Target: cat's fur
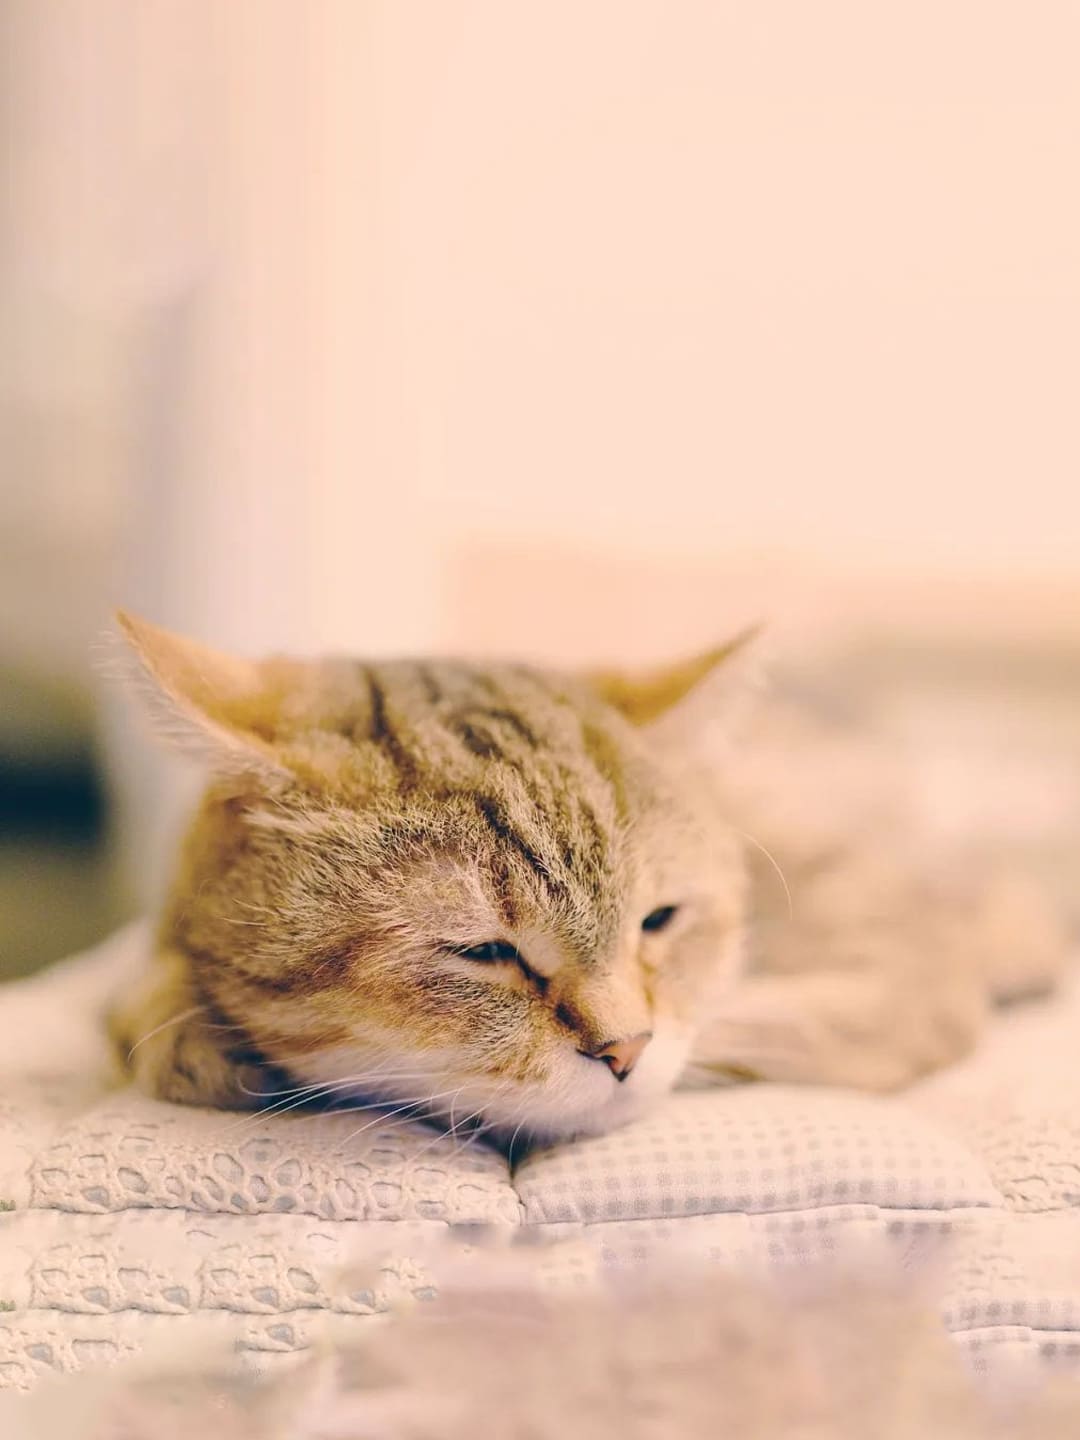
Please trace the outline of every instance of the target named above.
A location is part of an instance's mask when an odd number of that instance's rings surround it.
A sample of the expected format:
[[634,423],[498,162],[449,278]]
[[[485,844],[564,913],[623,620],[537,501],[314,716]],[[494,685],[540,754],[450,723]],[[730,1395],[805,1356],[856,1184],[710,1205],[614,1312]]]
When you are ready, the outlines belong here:
[[[849,735],[813,738],[796,708],[775,699],[760,706],[743,742],[735,740],[744,681],[739,643],[649,675],[566,675],[522,666],[434,662],[238,661],[124,615],[120,621],[167,727],[209,761],[213,776],[187,837],[146,982],[115,1009],[115,1042],[141,1085],[158,1096],[193,1103],[247,1107],[301,1085],[338,1100],[387,1102],[499,1137],[561,1138],[622,1124],[680,1079],[746,1075],[891,1088],[951,1059],[970,1047],[993,997],[1047,983],[1060,953],[1041,910],[999,883],[967,896],[932,873],[902,836],[900,808],[883,800],[880,778]],[[631,1074],[621,1081],[603,1055],[612,1043],[651,1036]],[[456,952],[494,940],[514,946],[521,960],[477,961]],[[662,906],[678,907],[667,927],[643,932],[642,920]]]

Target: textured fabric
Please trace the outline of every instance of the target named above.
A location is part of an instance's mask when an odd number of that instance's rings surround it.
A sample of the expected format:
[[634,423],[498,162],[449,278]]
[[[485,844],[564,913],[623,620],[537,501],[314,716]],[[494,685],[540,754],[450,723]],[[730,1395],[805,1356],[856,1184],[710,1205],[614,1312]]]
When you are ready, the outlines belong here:
[[422,1127],[349,1114],[240,1118],[212,1111],[190,1110],[124,1092],[62,1124],[32,1162],[28,1179],[32,1205],[88,1213],[136,1208],[176,1208],[214,1214],[302,1213],[330,1220],[375,1220],[434,1219],[460,1223],[517,1222],[518,1203],[505,1165],[495,1151],[434,1136]]
[[515,1181],[529,1220],[615,1220],[683,1216],[731,1210],[755,1213],[833,1206],[853,1201],[902,1208],[948,1208],[993,1205],[999,1198],[982,1161],[915,1115],[896,1109],[886,1124],[881,1102],[856,1096],[792,1087],[773,1086],[678,1094],[633,1128],[532,1157],[519,1167]]
[[201,1216],[178,1210],[142,1211],[125,1215],[119,1225],[115,1216],[72,1216],[49,1210],[30,1210],[11,1216],[6,1226],[0,1285],[15,1310],[57,1310],[73,1314],[99,1315],[131,1310],[171,1316],[221,1308],[255,1315],[305,1309],[326,1309],[364,1315],[384,1309],[396,1295],[409,1294],[428,1298],[431,1279],[412,1256],[421,1255],[446,1234],[446,1226],[417,1221],[373,1226],[359,1222],[324,1223],[305,1216]]
[[1080,1032],[1080,992],[1074,984],[1056,999],[1003,1017],[978,1057],[891,1100],[836,1091],[754,1086],[675,1094],[648,1119],[617,1133],[529,1156],[514,1171],[492,1150],[392,1119],[372,1126],[368,1114],[241,1116],[162,1105],[113,1086],[98,1021],[104,995],[140,961],[146,937],[136,927],[84,957],[0,992],[0,1310],[0,1384],[24,1389],[43,1376],[120,1359],[156,1337],[205,1334],[261,1365],[301,1350],[338,1327],[435,1293],[449,1255],[467,1256],[476,1235],[541,1241],[535,1273],[544,1284],[577,1287],[604,1269],[680,1261],[762,1273],[834,1260],[940,1275],[944,1322],[979,1363],[997,1372],[1080,1361],[1080,1129],[1073,1109],[1075,1036]]

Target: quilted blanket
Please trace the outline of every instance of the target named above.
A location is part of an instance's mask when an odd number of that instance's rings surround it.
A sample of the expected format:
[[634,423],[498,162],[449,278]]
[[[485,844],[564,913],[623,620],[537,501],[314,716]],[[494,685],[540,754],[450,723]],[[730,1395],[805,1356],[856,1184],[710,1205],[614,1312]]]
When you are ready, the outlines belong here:
[[448,1240],[465,1254],[481,1234],[499,1244],[535,1239],[547,1284],[580,1285],[596,1272],[679,1255],[702,1267],[755,1272],[802,1266],[838,1255],[890,1256],[900,1268],[938,1267],[943,1324],[979,1365],[1020,1376],[1080,1365],[1080,987],[1073,980],[1053,998],[1005,1013],[976,1057],[893,1098],[765,1085],[679,1092],[647,1119],[615,1134],[529,1155],[514,1166],[482,1144],[437,1135],[422,1124],[360,1113],[233,1115],[158,1104],[114,1085],[98,1022],[104,998],[142,958],[146,932],[136,925],[92,951],[0,991],[0,1386],[28,1389],[44,1376],[102,1366],[171,1336],[199,1333],[245,1364],[266,1368],[400,1304],[436,1297]]

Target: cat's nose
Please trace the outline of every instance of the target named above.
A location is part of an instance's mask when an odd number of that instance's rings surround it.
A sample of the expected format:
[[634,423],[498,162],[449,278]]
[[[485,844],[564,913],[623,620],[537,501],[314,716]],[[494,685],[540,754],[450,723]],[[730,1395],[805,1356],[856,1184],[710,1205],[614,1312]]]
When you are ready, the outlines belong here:
[[608,1042],[596,1049],[585,1052],[592,1058],[605,1061],[618,1081],[624,1081],[630,1074],[652,1037],[652,1032],[642,1032],[632,1037]]

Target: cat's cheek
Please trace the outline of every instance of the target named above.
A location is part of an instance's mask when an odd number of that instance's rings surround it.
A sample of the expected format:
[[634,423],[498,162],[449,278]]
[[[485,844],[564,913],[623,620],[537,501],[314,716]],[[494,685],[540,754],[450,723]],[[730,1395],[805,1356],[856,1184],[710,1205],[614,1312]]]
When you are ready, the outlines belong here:
[[675,965],[661,978],[664,983],[658,987],[658,1001],[680,1026],[696,1029],[701,1027],[738,984],[745,972],[747,963],[747,949],[744,929],[740,926],[727,928],[719,933],[704,935],[680,954]]

